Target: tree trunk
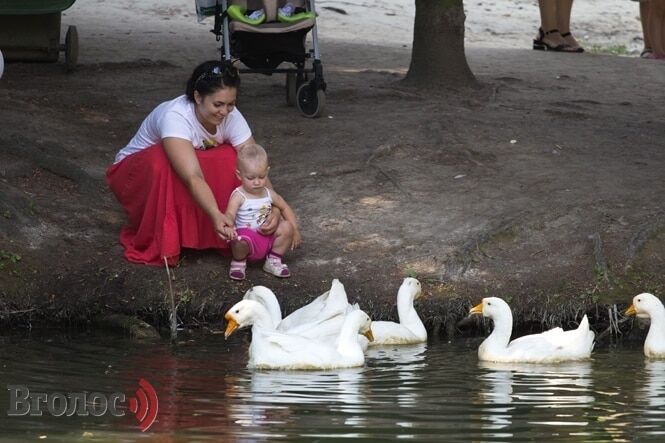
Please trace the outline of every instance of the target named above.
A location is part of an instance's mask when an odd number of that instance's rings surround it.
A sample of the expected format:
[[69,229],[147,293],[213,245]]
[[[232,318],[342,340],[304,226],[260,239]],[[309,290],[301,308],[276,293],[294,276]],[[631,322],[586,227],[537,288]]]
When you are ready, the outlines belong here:
[[463,0],[415,0],[415,11],[414,34],[411,63],[405,81],[417,87],[438,88],[468,86],[475,84],[475,78],[468,65],[464,50],[464,27],[465,17],[463,5]]

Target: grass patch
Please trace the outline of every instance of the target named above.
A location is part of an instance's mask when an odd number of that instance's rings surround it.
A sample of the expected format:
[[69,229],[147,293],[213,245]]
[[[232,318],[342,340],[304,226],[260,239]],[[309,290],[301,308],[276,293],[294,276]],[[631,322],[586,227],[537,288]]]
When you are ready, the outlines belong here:
[[8,264],[12,264],[16,265],[21,261],[22,257],[18,254],[8,251],[0,250],[0,271],[6,268]]
[[418,273],[409,263],[405,268],[403,272],[403,274],[406,276],[404,277],[418,278]]
[[621,56],[631,56],[634,54],[624,45],[619,45],[603,46],[595,44],[586,50],[592,53],[599,54],[607,54]]

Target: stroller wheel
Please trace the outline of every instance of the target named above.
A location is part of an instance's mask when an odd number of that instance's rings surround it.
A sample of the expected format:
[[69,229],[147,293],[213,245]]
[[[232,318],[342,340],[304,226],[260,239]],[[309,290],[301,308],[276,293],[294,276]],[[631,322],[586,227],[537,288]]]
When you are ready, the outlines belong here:
[[297,95],[297,104],[298,108],[303,115],[308,118],[315,118],[320,116],[323,112],[325,105],[325,94],[323,90],[317,89],[315,85],[311,83],[304,83],[298,88]]
[[288,106],[295,106],[297,98],[297,86],[296,73],[288,72],[286,75],[286,101]]
[[69,26],[65,36],[65,43],[64,47],[65,57],[65,67],[67,72],[73,71],[76,67],[78,58],[79,48],[78,38],[78,34],[76,26]]

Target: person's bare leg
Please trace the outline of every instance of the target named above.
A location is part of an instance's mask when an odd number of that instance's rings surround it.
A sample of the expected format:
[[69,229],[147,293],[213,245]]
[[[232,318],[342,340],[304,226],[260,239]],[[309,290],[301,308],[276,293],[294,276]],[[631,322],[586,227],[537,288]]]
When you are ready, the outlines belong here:
[[652,48],[649,30],[648,28],[649,8],[649,1],[643,1],[639,3],[640,9],[640,18],[642,27],[643,35],[644,47],[641,55],[643,55],[652,52]]
[[539,0],[539,5],[541,21],[541,26],[538,37],[533,41],[538,41],[542,38],[542,42],[552,47],[556,47],[560,45],[567,44],[559,32],[552,32],[550,31],[558,29],[557,16],[557,0]]
[[546,0],[539,0],[539,6],[541,21],[541,30],[546,31],[557,28],[557,8],[556,1]]
[[239,240],[231,243],[231,247],[233,259],[238,261],[246,259],[249,254],[249,246],[247,242],[243,240]]
[[648,29],[650,36],[650,41],[652,46],[653,54],[657,57],[665,57],[665,31],[663,28],[665,21],[665,0],[649,0],[649,18]]
[[556,0],[552,2],[557,4],[557,25],[566,43],[574,49],[580,48],[580,46],[570,31],[570,22],[572,10],[573,0]]
[[229,271],[229,276],[231,279],[240,281],[245,279],[246,260],[250,250],[249,244],[243,240],[239,240],[231,243],[232,259]]
[[279,224],[275,234],[272,247],[272,251],[278,254],[283,255],[287,252],[291,245],[293,238],[293,229],[291,224],[287,220],[282,219]]
[[660,0],[661,8],[660,7],[661,15],[660,23],[659,27],[660,33],[661,51],[660,56],[661,58],[665,58],[665,0]]

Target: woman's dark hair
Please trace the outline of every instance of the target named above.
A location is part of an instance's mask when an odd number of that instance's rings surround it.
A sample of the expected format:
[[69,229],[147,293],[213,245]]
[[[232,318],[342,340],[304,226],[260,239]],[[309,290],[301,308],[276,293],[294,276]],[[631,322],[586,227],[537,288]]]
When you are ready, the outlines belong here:
[[194,91],[198,91],[203,96],[209,95],[221,89],[230,88],[234,88],[238,89],[240,85],[240,79],[237,69],[229,63],[214,60],[210,60],[202,63],[195,68],[186,85],[186,95],[191,102],[195,101],[194,96]]

